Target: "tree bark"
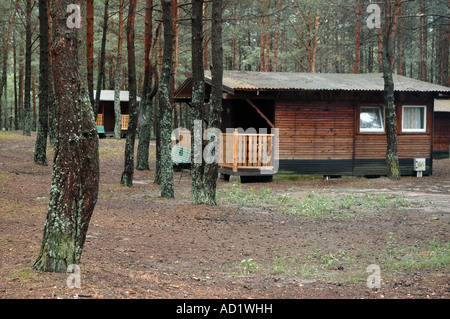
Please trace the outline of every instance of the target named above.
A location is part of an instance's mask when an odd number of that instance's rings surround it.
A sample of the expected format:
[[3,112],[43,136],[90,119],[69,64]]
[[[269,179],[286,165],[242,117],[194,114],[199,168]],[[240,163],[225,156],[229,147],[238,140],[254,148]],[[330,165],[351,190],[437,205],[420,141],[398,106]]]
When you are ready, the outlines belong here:
[[109,7],[109,0],[105,0],[104,13],[104,20],[103,27],[102,40],[100,56],[98,71],[97,86],[96,90],[95,103],[93,107],[95,116],[96,118],[98,113],[99,107],[100,98],[102,87],[103,82],[104,84],[105,78],[105,63],[106,47],[106,43],[108,24],[109,15],[108,11]]
[[401,175],[400,170],[398,156],[397,129],[397,119],[395,101],[393,76],[392,76],[394,61],[394,40],[397,23],[402,0],[394,0],[395,2],[392,9],[392,0],[385,0],[385,23],[383,33],[383,42],[382,61],[384,81],[385,85],[384,90],[384,94],[386,118],[387,150],[386,155],[388,178],[395,180],[399,180]]
[[52,0],[53,9],[57,15],[58,24],[53,26],[55,37],[53,52],[54,60],[56,108],[56,138],[51,190],[49,204],[40,253],[33,266],[36,270],[52,272],[65,272],[68,266],[80,262],[90,220],[98,197],[99,173],[98,137],[87,85],[86,53],[85,40],[86,33],[85,26],[85,12],[86,0],[80,0],[81,5],[82,29],[68,29],[66,22],[67,17],[66,8],[73,1],[69,0]]
[[19,49],[19,55],[18,62],[19,68],[18,91],[18,95],[19,121],[19,128],[23,130],[24,122],[24,49],[22,44],[20,44]]
[[281,20],[282,8],[283,0],[278,0],[278,8],[277,19],[275,35],[274,46],[273,68],[273,71],[276,72],[278,71],[278,58],[279,44],[279,40],[280,30]]
[[[213,0],[212,13],[212,23],[211,32],[214,36],[212,38],[212,45],[211,49],[212,55],[212,68],[211,72],[212,78],[212,87],[210,107],[208,125],[208,129],[215,129],[218,134],[215,138],[221,138],[220,131],[222,120],[223,77],[223,61],[222,32],[222,0]],[[216,143],[217,147],[214,154],[215,160],[211,163],[205,163],[203,180],[204,190],[204,197],[203,204],[212,205],[216,205],[216,190],[218,173],[219,153],[219,147],[220,143]],[[210,138],[209,143],[213,142]]]
[[31,0],[27,0],[26,5],[26,27],[25,34],[26,32],[25,57],[25,74],[24,97],[24,113],[23,134],[26,136],[31,136],[32,119],[31,108],[31,66],[32,44],[32,32],[31,19],[32,9]]
[[117,53],[115,78],[114,89],[114,112],[115,116],[114,139],[121,139],[122,121],[121,106],[120,95],[122,79],[122,71],[121,73],[122,65],[122,60],[123,38],[123,20],[124,4],[124,0],[120,0],[119,17],[118,49]]
[[39,82],[39,122],[35,147],[34,156],[34,162],[40,165],[47,166],[47,160],[46,155],[48,133],[48,129],[49,89],[49,45],[48,19],[47,0],[39,0],[39,17],[40,33],[39,37],[40,43]]
[[357,20],[356,23],[356,32],[355,53],[355,60],[353,73],[357,74],[358,72],[359,74],[360,55],[361,35],[361,27],[362,11],[361,0],[357,0],[356,15]]
[[[179,32],[178,17],[179,15],[178,0],[173,0],[172,6],[173,24],[174,35],[173,48],[173,67],[172,78],[173,76],[172,82],[171,97],[172,97],[174,92],[175,92],[177,83],[178,66],[179,36]],[[177,104],[173,102],[172,98],[170,99],[173,106],[173,125],[175,128],[178,127],[179,119],[179,108]]]
[[152,80],[155,69],[151,60],[151,55],[153,39],[152,35],[153,33],[152,27],[153,21],[153,0],[147,0],[146,3],[145,28],[144,59],[144,76],[143,87],[141,97],[139,120],[139,127],[140,135],[138,147],[136,170],[150,170],[149,161],[149,145],[151,136],[152,124],[151,126],[152,112],[152,100],[157,91],[157,77],[155,77],[155,85],[153,86],[153,90],[150,90]]
[[53,148],[56,139],[55,126],[55,103],[54,80],[53,64],[52,47],[52,40],[51,42],[52,36],[52,17],[50,8],[51,4],[51,0],[47,0],[47,8],[48,26],[47,31],[48,29],[48,47],[49,59],[48,57],[49,65],[48,92],[48,102],[49,108],[48,106],[49,120],[49,128],[48,132],[49,136],[50,144]]
[[86,27],[87,35],[86,39],[87,55],[87,66],[88,86],[91,103],[93,106],[95,101],[93,92],[94,90],[94,0],[87,0],[86,5],[86,17],[87,29]]
[[[11,33],[12,25],[14,22],[17,11],[18,10],[19,0],[16,0],[14,11],[12,14],[11,18],[9,21],[7,35],[5,39],[6,45],[3,57],[3,71],[1,80],[0,85],[0,102],[2,97],[4,89],[6,85],[7,77],[7,69],[10,46]],[[0,106],[0,131],[2,128],[3,123],[2,118],[2,111]]]
[[[192,6],[192,70],[193,74],[191,116],[191,126],[193,129],[192,139],[191,184],[191,194],[193,204],[202,204],[205,200],[205,196],[203,184],[203,172],[204,168],[203,161],[203,134],[204,112],[205,90],[203,56],[203,13],[202,9],[204,0],[194,0]],[[264,64],[263,53],[261,56],[261,63]],[[194,123],[201,123],[201,127]]]
[[17,79],[17,61],[16,44],[16,40],[17,42],[15,35],[13,37],[13,63],[14,83],[14,129],[17,130],[19,129],[19,123],[18,104],[18,100]]
[[159,89],[159,105],[160,121],[159,125],[160,131],[160,170],[161,196],[164,198],[174,198],[173,168],[171,153],[172,114],[172,107],[170,99],[170,95],[172,88],[172,76],[171,72],[173,65],[173,51],[174,31],[173,29],[172,0],[162,0],[164,33],[164,43],[162,67]]
[[127,25],[127,42],[128,64],[128,76],[129,98],[129,105],[130,115],[126,141],[125,152],[124,170],[122,174],[121,181],[122,185],[130,187],[133,185],[134,167],[134,154],[136,135],[138,116],[138,111],[136,99],[137,95],[136,78],[135,47],[134,41],[135,37],[135,32],[134,28],[136,9],[136,0],[130,0],[129,11]]

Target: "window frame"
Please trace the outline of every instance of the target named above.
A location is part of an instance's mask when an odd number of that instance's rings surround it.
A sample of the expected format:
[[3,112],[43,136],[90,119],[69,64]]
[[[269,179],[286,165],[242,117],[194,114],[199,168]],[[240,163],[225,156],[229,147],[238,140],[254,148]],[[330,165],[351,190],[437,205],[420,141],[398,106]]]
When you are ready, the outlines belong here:
[[[381,105],[361,105],[359,109],[359,132],[362,133],[384,133],[386,132],[385,127],[385,107]],[[381,128],[362,128],[361,125],[361,117],[362,109],[377,109],[379,113],[381,121]]]
[[[403,105],[402,108],[402,132],[405,133],[426,133],[427,131],[427,115],[428,109],[427,105]],[[424,127],[420,129],[408,129],[404,127],[405,121],[404,117],[405,113],[405,108],[420,108],[423,110],[424,120],[423,125],[424,123]]]

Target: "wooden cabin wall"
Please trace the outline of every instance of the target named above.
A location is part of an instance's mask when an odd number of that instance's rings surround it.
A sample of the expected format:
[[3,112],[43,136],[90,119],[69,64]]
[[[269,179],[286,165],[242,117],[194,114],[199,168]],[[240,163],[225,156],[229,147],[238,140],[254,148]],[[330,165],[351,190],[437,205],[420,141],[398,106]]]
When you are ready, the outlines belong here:
[[275,126],[279,129],[279,135],[280,144],[279,153],[281,159],[301,159],[314,160],[353,159],[353,145],[354,107],[351,105],[341,105],[326,103],[311,102],[309,103],[289,101],[284,101],[276,103],[276,122]]
[[436,156],[441,157],[442,155],[449,156],[450,134],[450,112],[436,112],[434,118],[434,132],[433,149]]
[[[387,142],[386,133],[359,133],[360,106],[384,105],[382,93],[374,93],[366,92],[362,93],[344,92],[339,93],[323,92],[310,92],[308,93],[292,93],[286,94],[276,101],[275,112],[275,126],[279,129],[280,137],[279,154],[281,166],[289,170],[297,170],[301,165],[301,171],[307,174],[368,175],[386,175],[386,154]],[[398,117],[398,152],[402,174],[408,175],[414,174],[412,166],[413,158],[426,158],[429,168],[427,172],[431,172],[432,144],[433,132],[433,96],[429,94],[396,94],[397,105],[396,109]],[[427,105],[427,129],[425,133],[402,133],[402,105]]]

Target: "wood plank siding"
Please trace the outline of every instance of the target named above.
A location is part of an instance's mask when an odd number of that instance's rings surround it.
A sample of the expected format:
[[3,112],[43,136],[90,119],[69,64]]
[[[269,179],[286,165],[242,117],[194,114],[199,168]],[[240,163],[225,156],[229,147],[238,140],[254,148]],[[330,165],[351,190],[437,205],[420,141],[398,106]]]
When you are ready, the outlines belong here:
[[[386,156],[387,140],[386,133],[372,133],[360,132],[360,106],[383,106],[382,96],[378,94],[368,93],[358,95],[344,94],[326,99],[322,96],[316,97],[309,95],[307,99],[291,99],[275,101],[275,124],[279,131],[279,147],[280,169],[301,174],[346,175],[386,175]],[[421,97],[411,100],[397,95],[398,104],[396,108],[398,120],[398,153],[402,174],[407,175],[413,175],[413,158],[426,158],[428,168],[426,173],[431,174],[433,145],[433,106],[429,99]],[[418,105],[427,107],[426,115],[427,119],[425,132],[402,132],[402,105]]]
[[354,131],[354,107],[347,105],[326,105],[314,103],[303,104],[303,103],[290,101],[282,102],[276,102],[275,116],[276,126],[279,130],[280,145],[279,150],[280,159],[305,159],[309,160],[352,159],[353,155],[354,141],[353,137]]
[[434,154],[438,157],[449,157],[450,137],[450,112],[436,112],[434,118],[434,131],[433,148]]

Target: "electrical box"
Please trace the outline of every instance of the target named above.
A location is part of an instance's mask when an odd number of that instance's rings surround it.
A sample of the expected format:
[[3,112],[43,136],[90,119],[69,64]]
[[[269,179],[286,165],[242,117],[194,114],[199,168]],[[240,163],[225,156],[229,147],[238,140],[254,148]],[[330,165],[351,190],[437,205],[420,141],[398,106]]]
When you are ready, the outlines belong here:
[[417,177],[422,177],[424,171],[426,171],[426,159],[422,158],[418,158],[414,159],[414,171],[417,172]]
[[422,158],[418,158],[414,159],[414,170],[417,172],[422,172],[426,171],[426,159]]

